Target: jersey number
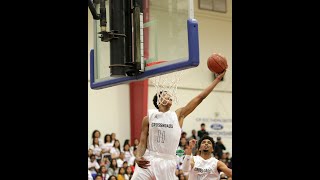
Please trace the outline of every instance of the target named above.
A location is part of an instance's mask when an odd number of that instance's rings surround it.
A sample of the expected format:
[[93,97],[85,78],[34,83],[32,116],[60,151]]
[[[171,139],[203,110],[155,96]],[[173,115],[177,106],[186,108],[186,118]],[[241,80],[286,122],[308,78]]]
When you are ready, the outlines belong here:
[[158,134],[157,141],[159,143],[164,143],[165,139],[165,131],[158,130]]

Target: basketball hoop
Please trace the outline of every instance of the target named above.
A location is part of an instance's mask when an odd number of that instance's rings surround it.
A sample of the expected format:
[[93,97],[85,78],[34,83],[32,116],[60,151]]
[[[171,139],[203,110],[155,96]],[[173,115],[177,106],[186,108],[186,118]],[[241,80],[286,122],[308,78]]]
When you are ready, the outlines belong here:
[[[172,102],[178,104],[177,91],[177,86],[182,77],[183,71],[179,70],[181,71],[177,71],[166,74],[160,75],[150,78],[151,81],[156,90],[157,94],[157,104],[160,105],[158,104],[166,105],[168,102],[165,98],[166,95],[169,95],[172,100]],[[152,65],[160,64],[167,61],[155,61],[157,62],[153,62]]]

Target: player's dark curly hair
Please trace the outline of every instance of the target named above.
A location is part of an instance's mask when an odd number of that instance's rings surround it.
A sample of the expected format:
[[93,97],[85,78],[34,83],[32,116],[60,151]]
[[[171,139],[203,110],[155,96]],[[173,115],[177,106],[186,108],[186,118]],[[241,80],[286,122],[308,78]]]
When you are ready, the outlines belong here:
[[198,149],[199,149],[203,140],[207,139],[211,141],[213,148],[215,146],[215,142],[212,137],[208,136],[209,135],[205,135],[199,140],[198,145]]
[[[156,108],[159,109],[159,107],[157,103],[158,97],[157,93],[156,93],[153,98],[153,103]],[[163,91],[160,91],[159,93],[159,97],[161,95]],[[166,91],[165,90],[165,92],[166,92]]]

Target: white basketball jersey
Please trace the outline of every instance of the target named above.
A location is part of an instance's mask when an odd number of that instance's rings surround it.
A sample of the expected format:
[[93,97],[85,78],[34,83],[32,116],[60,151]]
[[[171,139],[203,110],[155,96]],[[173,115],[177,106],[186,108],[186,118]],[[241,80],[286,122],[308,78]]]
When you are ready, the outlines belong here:
[[194,165],[189,174],[189,180],[220,180],[220,175],[217,169],[217,165],[218,161],[216,158],[212,157],[206,160],[204,159],[200,156],[193,156],[195,164]]
[[176,155],[176,151],[179,144],[180,139],[181,135],[181,129],[179,123],[178,118],[175,112],[169,111],[162,113],[164,112],[160,112],[156,109],[153,109],[148,111],[149,123],[149,131],[148,142],[147,146],[148,150],[157,152],[165,154]]

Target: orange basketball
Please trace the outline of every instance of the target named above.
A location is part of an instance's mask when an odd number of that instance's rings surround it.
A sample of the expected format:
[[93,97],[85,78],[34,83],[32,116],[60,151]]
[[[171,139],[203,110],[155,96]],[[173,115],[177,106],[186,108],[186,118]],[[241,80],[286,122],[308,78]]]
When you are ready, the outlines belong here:
[[216,53],[214,53],[208,58],[207,63],[207,65],[210,71],[215,73],[219,73],[218,74],[222,72],[226,69],[227,69],[228,66],[226,58]]

